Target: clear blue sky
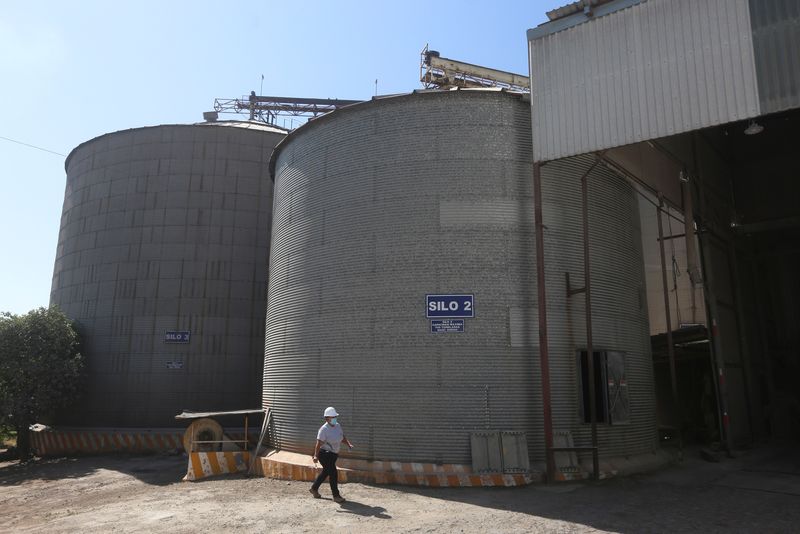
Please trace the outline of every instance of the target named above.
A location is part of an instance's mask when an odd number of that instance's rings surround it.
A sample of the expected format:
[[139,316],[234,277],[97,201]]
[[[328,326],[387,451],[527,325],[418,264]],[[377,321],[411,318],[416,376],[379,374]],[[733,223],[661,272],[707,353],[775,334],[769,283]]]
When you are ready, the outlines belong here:
[[[498,1],[304,2],[108,1],[8,1],[0,14],[0,135],[66,155],[80,143],[105,133],[141,126],[202,121],[202,112],[212,109],[214,98],[235,98],[259,89],[264,74],[263,95],[366,99],[373,95],[377,78],[379,94],[406,92],[419,88],[419,53],[426,43],[446,57],[523,74],[527,73],[526,30],[546,21],[545,11],[570,2],[563,0]],[[48,303],[65,184],[64,157],[0,139],[0,310],[21,313]]]

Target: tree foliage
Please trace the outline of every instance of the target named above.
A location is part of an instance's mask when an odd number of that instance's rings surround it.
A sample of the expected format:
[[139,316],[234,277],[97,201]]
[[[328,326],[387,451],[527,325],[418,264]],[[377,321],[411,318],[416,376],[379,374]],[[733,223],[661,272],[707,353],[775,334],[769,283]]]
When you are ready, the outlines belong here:
[[21,458],[29,457],[28,426],[44,417],[52,415],[75,399],[81,391],[83,359],[79,351],[79,337],[70,320],[56,307],[35,309],[22,316],[5,313],[0,314],[0,423],[15,428],[18,434],[18,448]]

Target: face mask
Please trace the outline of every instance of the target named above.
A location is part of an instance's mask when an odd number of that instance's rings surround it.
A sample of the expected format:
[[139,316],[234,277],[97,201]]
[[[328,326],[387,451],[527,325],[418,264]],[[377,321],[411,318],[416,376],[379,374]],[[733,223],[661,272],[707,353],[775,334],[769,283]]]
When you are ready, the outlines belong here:
[[330,420],[331,425],[335,426],[339,423],[337,423],[337,418],[335,417]]

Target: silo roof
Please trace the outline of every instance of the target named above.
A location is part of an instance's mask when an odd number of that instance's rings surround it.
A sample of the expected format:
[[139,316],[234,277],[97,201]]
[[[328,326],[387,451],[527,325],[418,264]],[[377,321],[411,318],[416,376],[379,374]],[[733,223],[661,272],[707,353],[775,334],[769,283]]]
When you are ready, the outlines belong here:
[[103,137],[125,132],[166,127],[184,127],[188,128],[195,127],[232,127],[236,128],[282,134],[287,134],[289,130],[275,126],[270,125],[255,121],[229,120],[231,121],[215,121],[211,122],[207,121],[187,124],[166,124],[131,128],[109,132],[102,134],[87,140],[79,144],[67,155],[64,165],[66,171],[72,156],[78,149]]
[[274,147],[269,163],[269,173],[274,182],[275,172],[275,166],[278,155],[283,145],[296,135],[296,132],[303,131],[311,125],[324,121],[331,116],[337,116],[344,112],[364,106],[370,105],[374,102],[381,101],[413,97],[415,95],[445,94],[453,92],[481,92],[502,93],[522,99],[528,99],[530,94],[507,90],[509,89],[498,87],[476,88],[463,88],[458,87],[444,90],[440,89],[420,89],[405,93],[401,93],[375,96],[368,100],[345,106],[336,109],[319,117],[310,120],[305,124],[290,132]]
[[229,127],[234,127],[244,129],[248,129],[286,134],[289,130],[257,121],[243,121],[231,120],[229,121],[205,121],[192,124],[189,126],[206,126]]

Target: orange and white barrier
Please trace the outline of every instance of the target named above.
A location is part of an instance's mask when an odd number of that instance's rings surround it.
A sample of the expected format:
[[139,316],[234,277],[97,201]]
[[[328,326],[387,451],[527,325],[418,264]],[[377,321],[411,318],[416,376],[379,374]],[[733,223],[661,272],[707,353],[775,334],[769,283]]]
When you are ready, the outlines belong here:
[[190,453],[187,473],[183,480],[186,481],[196,480],[207,477],[229,473],[244,472],[248,472],[250,453],[245,451],[239,452],[194,452]]
[[[69,428],[59,429],[42,426],[40,430],[30,432],[32,448],[38,456],[61,456],[74,454],[137,453],[150,453],[161,452],[176,453],[184,451],[183,440],[185,429],[179,428],[149,429],[112,429],[90,428]],[[226,432],[225,436],[231,440],[244,440],[244,432],[237,429],[231,432]],[[258,438],[251,433],[248,437],[251,441]]]
[[31,432],[31,443],[38,456],[57,456],[71,454],[97,454],[117,452],[132,452],[136,453],[155,452],[175,452],[183,450],[182,441],[183,429],[144,430],[134,429],[67,429],[61,430],[48,429]]
[[[536,472],[513,474],[492,473],[488,474],[473,473],[469,465],[407,462],[369,461],[344,458],[340,458],[337,464],[340,482],[360,482],[376,484],[389,484],[440,487],[520,486],[543,481],[543,474]],[[262,476],[286,480],[313,481],[319,473],[318,467],[313,464],[309,456],[283,451],[270,450],[264,456],[258,457],[256,463],[256,472]]]

